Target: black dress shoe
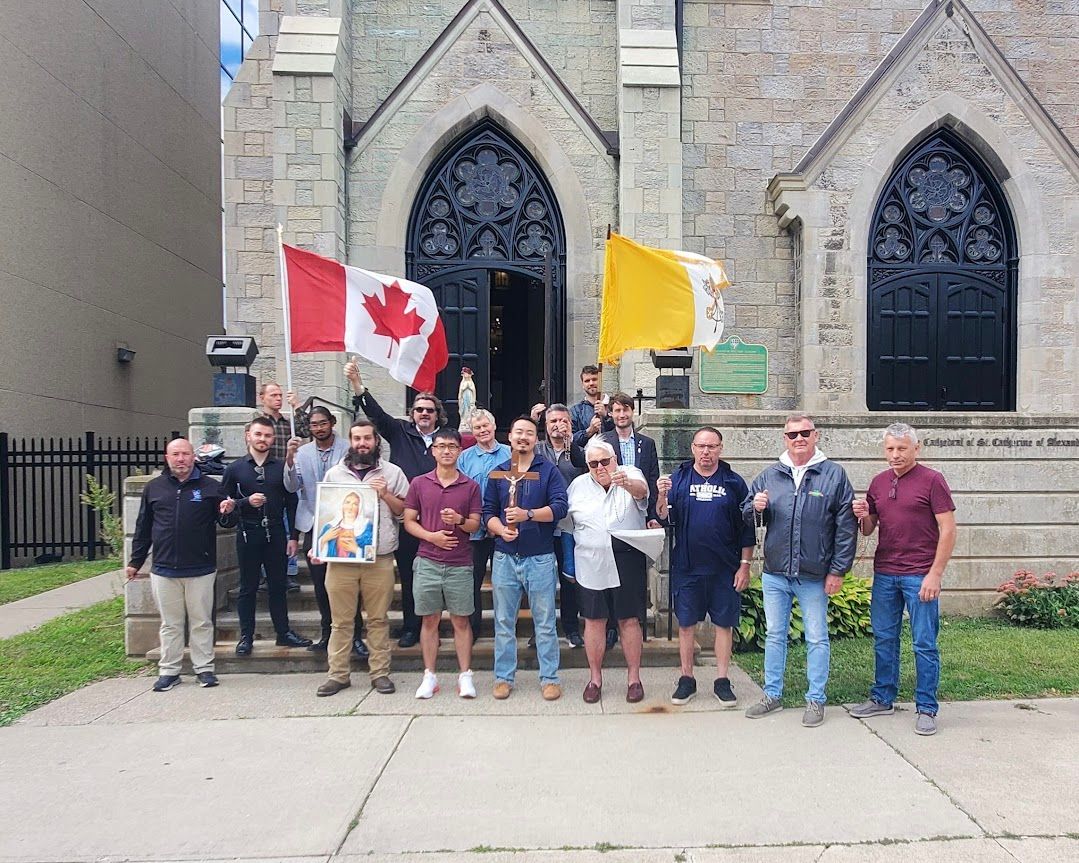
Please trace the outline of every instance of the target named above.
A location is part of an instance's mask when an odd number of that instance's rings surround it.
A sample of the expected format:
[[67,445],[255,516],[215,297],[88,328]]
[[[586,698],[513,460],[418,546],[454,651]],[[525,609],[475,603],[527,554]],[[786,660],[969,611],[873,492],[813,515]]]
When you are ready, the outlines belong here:
[[279,635],[276,640],[276,646],[284,646],[292,648],[303,648],[310,647],[313,643],[311,639],[304,638],[290,630],[283,635]]
[[418,633],[410,631],[404,631],[401,635],[398,642],[399,647],[404,648],[414,647],[419,641],[419,637]]
[[308,647],[307,650],[314,653],[326,654],[328,650],[328,645],[329,637],[322,637],[319,641],[315,642]]
[[618,640],[618,630],[607,630],[606,635],[606,649],[610,650],[614,647]]
[[370,656],[370,653],[368,648],[361,638],[356,638],[353,640],[352,653],[356,658],[363,660],[369,660]]
[[253,638],[249,635],[241,635],[235,649],[235,656],[250,656],[253,648]]

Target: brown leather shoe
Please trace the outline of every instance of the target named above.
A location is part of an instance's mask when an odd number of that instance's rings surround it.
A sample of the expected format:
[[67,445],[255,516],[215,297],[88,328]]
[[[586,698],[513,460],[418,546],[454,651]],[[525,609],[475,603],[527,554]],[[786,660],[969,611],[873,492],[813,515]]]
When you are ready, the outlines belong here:
[[494,686],[493,691],[493,697],[498,700],[503,700],[508,699],[512,691],[512,685],[505,681],[497,681]]
[[644,692],[643,685],[640,681],[628,685],[626,699],[628,703],[638,703],[642,701],[644,697]]
[[323,682],[317,689],[317,696],[322,697],[331,696],[336,694],[342,690],[351,687],[350,681],[341,682],[331,678]]
[[376,678],[371,681],[371,686],[380,694],[386,695],[395,693],[396,688],[391,679],[387,676],[383,675]]
[[586,686],[583,693],[583,699],[586,704],[594,704],[599,702],[601,698],[601,686],[590,681]]
[[549,683],[542,686],[542,696],[544,700],[549,701],[558,700],[562,694],[562,690],[559,684]]

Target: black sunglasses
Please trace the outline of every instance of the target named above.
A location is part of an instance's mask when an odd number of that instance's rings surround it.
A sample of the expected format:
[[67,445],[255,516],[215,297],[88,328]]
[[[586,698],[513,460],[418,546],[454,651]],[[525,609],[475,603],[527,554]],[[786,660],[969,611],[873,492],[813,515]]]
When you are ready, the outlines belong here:
[[588,467],[594,469],[600,467],[605,467],[609,465],[612,460],[609,456],[606,458],[587,462]]
[[428,413],[432,414],[436,413],[436,408],[430,407],[415,406],[413,409],[414,412]]
[[264,466],[255,466],[256,481],[259,483],[264,483],[265,481],[266,470]]
[[796,431],[784,432],[785,436],[792,441],[796,439],[800,436],[804,438],[807,438],[817,430],[815,429],[804,429]]
[[889,499],[895,500],[897,497],[897,492],[899,476],[892,478],[891,488],[889,494]]

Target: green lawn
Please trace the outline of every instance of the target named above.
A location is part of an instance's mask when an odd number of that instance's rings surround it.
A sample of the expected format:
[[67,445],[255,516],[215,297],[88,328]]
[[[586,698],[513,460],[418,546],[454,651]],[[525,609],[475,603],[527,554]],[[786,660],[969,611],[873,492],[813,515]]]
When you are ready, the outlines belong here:
[[[1079,693],[1079,629],[1042,630],[1022,629],[998,620],[988,619],[944,618],[939,638],[942,666],[938,697],[943,701],[1072,695]],[[860,702],[866,699],[873,680],[873,638],[832,639],[830,672],[827,693],[830,703]],[[801,642],[789,648],[783,700],[786,707],[803,704],[805,688],[805,645]],[[905,624],[902,640],[900,700],[913,701],[914,668],[909,629]],[[763,683],[763,653],[738,653],[734,660],[759,683]]]
[[0,605],[31,596],[119,568],[121,564],[116,557],[92,561],[78,561],[0,571]]
[[37,629],[0,641],[0,726],[7,725],[25,713],[88,683],[105,678],[134,673],[147,666],[145,662],[128,660],[124,655],[123,598],[118,597],[47,622]]

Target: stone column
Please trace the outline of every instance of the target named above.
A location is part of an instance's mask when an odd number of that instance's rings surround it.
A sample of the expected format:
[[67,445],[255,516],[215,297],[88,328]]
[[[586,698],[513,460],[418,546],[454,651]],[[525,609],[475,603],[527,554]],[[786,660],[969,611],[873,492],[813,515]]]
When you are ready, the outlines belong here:
[[[619,233],[650,246],[679,249],[682,242],[682,189],[681,80],[674,23],[674,0],[620,0],[618,7],[619,43],[619,126],[620,140]],[[616,375],[605,374],[605,389],[621,388],[632,395],[638,386],[652,393],[657,373],[644,350],[626,353]]]
[[[272,161],[274,217],[284,228],[284,241],[343,262],[346,255],[346,215],[347,197],[343,124],[351,92],[348,29],[343,17],[282,16],[272,66],[273,100],[272,118],[274,142]],[[337,403],[346,403],[347,396],[340,370],[344,359],[338,353],[293,355],[293,387],[303,398],[313,394]],[[273,300],[278,332],[282,326],[280,290]],[[276,358],[277,380],[285,381],[284,357]]]

